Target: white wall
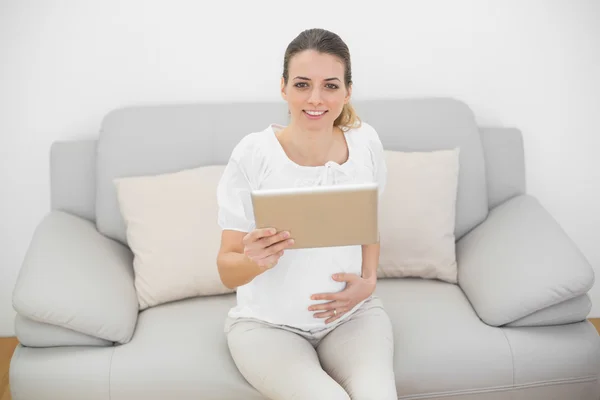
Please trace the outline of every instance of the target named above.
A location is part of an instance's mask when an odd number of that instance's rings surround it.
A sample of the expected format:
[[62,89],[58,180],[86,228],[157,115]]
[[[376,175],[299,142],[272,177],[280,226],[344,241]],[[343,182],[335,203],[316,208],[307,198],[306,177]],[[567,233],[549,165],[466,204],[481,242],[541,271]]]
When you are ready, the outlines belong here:
[[[279,100],[278,87],[283,52],[288,42],[305,27],[324,27],[337,32],[347,41],[352,51],[356,97],[454,96],[467,102],[476,113],[480,123],[521,127],[525,136],[529,189],[564,226],[600,274],[600,160],[595,156],[600,144],[600,1],[394,1],[328,2],[236,1],[213,2],[153,1],[0,1],[0,335],[13,335],[12,289],[34,227],[49,208],[48,155],[51,141],[95,136],[103,114],[116,107],[137,103],[242,100]],[[600,290],[596,284],[593,291],[593,316],[600,317]]]

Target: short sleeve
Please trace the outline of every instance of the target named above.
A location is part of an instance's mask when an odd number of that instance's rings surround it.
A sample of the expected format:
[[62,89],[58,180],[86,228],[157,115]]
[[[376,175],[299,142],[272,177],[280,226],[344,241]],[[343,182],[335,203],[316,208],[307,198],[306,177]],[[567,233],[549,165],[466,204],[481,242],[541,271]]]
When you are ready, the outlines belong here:
[[371,132],[369,132],[369,145],[372,159],[374,179],[379,186],[379,195],[381,196],[385,190],[387,182],[387,177],[388,173],[384,149],[378,134],[375,130],[371,128]]
[[226,166],[217,187],[218,221],[219,226],[224,230],[234,230],[244,232],[251,232],[255,227],[251,199],[251,185],[249,176],[245,171],[244,165],[232,157]]

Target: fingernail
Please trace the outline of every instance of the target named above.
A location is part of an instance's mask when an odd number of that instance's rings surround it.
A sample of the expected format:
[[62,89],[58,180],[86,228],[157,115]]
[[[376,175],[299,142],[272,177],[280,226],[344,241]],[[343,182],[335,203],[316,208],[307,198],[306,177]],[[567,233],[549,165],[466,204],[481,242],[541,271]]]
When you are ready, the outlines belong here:
[[294,243],[294,239],[290,239],[289,242],[289,243],[293,245]]
[[289,236],[289,232],[284,232],[283,235],[284,238],[288,238]]

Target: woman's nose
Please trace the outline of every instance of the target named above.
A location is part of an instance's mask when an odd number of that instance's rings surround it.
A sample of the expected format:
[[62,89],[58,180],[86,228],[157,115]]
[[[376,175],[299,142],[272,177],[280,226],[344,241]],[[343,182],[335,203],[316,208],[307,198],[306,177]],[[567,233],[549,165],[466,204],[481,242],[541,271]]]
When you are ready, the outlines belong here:
[[320,104],[321,102],[321,100],[320,89],[316,88],[311,91],[311,92],[309,100],[309,103],[316,105]]

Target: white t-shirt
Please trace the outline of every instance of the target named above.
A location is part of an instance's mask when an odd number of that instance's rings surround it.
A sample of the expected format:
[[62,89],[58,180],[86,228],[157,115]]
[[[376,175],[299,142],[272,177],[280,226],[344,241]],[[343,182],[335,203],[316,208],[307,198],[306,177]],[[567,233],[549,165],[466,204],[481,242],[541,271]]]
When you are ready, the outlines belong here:
[[[274,133],[285,127],[275,124],[269,125],[265,130],[248,134],[235,146],[218,186],[217,195],[219,208],[218,222],[222,229],[250,232],[255,228],[250,193],[252,189],[298,187],[352,183],[378,182],[380,194],[384,191],[387,175],[387,171],[381,142],[377,133],[371,126],[363,122],[361,127],[346,131],[345,136],[349,151],[348,160],[342,164],[331,161],[322,166],[301,166],[290,160]],[[310,300],[313,294],[342,291],[347,283],[334,281],[331,275],[341,272],[354,273],[360,276],[362,271],[362,247],[359,245],[309,249],[287,249],[275,267],[254,278],[251,282],[237,288],[237,305],[230,310],[228,315],[232,318],[247,317],[263,320],[271,323],[290,326],[304,330],[317,330],[326,327],[325,318],[315,318],[308,307],[323,301]],[[342,318],[348,317],[348,312]]]

